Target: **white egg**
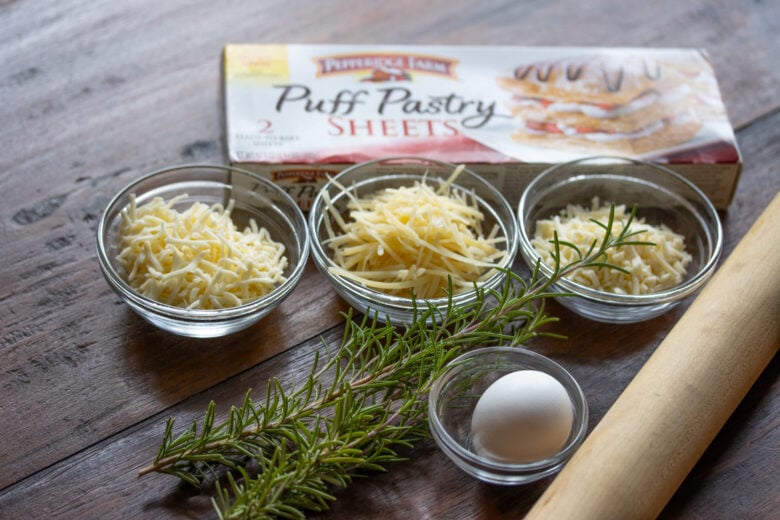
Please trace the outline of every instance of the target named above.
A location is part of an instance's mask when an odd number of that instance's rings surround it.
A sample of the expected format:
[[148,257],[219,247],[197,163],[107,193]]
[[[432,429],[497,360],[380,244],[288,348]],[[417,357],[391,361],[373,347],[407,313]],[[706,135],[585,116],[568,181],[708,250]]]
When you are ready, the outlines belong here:
[[471,421],[473,448],[476,453],[499,462],[520,463],[544,459],[556,454],[566,445],[572,430],[573,422],[573,405],[568,393],[562,384],[549,374],[534,370],[520,370],[503,376],[490,385],[477,402]]

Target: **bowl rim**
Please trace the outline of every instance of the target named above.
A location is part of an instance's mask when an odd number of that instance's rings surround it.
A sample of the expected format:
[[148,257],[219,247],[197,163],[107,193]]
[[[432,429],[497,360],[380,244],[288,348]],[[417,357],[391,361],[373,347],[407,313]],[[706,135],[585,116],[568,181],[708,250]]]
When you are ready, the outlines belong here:
[[[449,450],[471,466],[477,464],[486,469],[499,472],[542,471],[563,463],[570,458],[583,442],[587,434],[589,419],[589,407],[586,396],[577,380],[561,365],[550,358],[521,346],[490,346],[473,349],[458,356],[449,363],[447,368],[433,383],[428,395],[428,410],[429,426],[435,439],[441,439]],[[529,358],[556,371],[558,374],[548,374],[560,381],[559,374],[564,375],[575,395],[571,395],[573,407],[580,411],[581,420],[573,424],[570,436],[565,446],[553,456],[535,461],[519,463],[500,462],[477,454],[469,450],[453,438],[444,426],[437,411],[437,400],[445,384],[455,375],[460,364],[487,353],[496,353],[509,354]]]
[[[180,164],[152,171],[143,175],[126,185],[110,199],[99,219],[96,232],[97,238],[97,254],[101,270],[109,285],[124,298],[141,308],[172,319],[196,322],[215,322],[247,316],[277,304],[293,290],[302,276],[309,255],[310,241],[305,217],[297,204],[291,196],[271,181],[253,172],[231,166],[212,164]],[[108,249],[105,240],[109,225],[108,216],[110,210],[116,206],[122,198],[131,194],[136,187],[152,178],[176,171],[197,169],[219,171],[225,173],[236,173],[247,176],[272,191],[289,205],[295,218],[290,224],[292,228],[299,228],[299,240],[295,241],[301,245],[299,262],[294,266],[286,280],[277,286],[268,294],[239,306],[219,309],[188,309],[159,302],[141,294],[131,287],[114,268],[108,255]]]
[[[723,230],[717,210],[701,189],[680,174],[660,164],[634,158],[608,155],[601,155],[582,158],[557,164],[545,169],[528,184],[521,195],[518,205],[517,212],[520,252],[532,269],[536,264],[544,276],[548,278],[552,276],[554,270],[542,261],[531,244],[526,232],[524,215],[530,195],[535,187],[543,181],[545,177],[560,169],[580,163],[595,161],[602,161],[593,164],[628,163],[648,167],[669,176],[695,193],[696,197],[707,213],[706,217],[715,224],[712,239],[712,249],[705,263],[690,278],[675,286],[663,291],[639,295],[611,293],[594,289],[577,283],[565,278],[560,279],[553,284],[567,293],[604,303],[634,306],[661,304],[679,300],[695,292],[713,273],[721,256],[723,244]],[[614,177],[618,175],[608,172],[599,173],[599,177]],[[619,177],[631,177],[624,174]]]
[[[468,303],[476,297],[472,290],[436,298],[414,298],[392,295],[368,288],[350,279],[331,274],[327,268],[335,265],[318,238],[318,231],[323,220],[322,213],[323,198],[322,193],[331,188],[343,177],[357,170],[375,165],[392,164],[397,161],[401,167],[405,164],[434,164],[438,166],[455,169],[460,166],[448,162],[421,156],[404,155],[375,159],[354,164],[328,179],[326,183],[318,192],[310,208],[308,217],[312,256],[320,269],[328,279],[352,295],[375,302],[384,307],[389,307],[397,311],[405,312],[418,308],[422,312],[427,306],[442,307],[452,301],[453,305]],[[502,193],[480,175],[464,165],[464,171],[492,195],[509,217],[509,223],[500,218],[499,224],[505,233],[506,254],[502,263],[494,268],[495,272],[487,279],[477,284],[480,289],[492,289],[499,285],[513,265],[519,250],[519,228],[515,213]],[[396,172],[403,175],[422,177],[412,172]],[[377,308],[371,308],[375,312],[382,310]],[[491,207],[491,212],[499,209]]]

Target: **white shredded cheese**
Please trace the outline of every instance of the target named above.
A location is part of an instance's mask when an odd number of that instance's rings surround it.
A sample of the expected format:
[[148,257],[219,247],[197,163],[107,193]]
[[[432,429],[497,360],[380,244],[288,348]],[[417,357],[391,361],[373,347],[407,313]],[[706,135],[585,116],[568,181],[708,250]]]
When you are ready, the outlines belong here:
[[[650,242],[655,245],[627,245],[608,249],[604,262],[626,269],[630,275],[615,269],[592,267],[581,268],[566,277],[574,282],[597,290],[619,294],[639,295],[664,291],[681,283],[692,256],[686,252],[683,237],[662,224],[658,226],[647,225],[642,219],[635,219],[630,228],[643,231],[632,237],[632,241]],[[570,205],[549,219],[538,221],[531,244],[547,265],[554,267],[552,240],[556,231],[559,241],[574,243],[584,255],[595,241],[599,244],[603,241],[605,230],[592,220],[596,220],[607,225],[611,205],[599,205],[599,198],[594,198],[590,209],[575,205]],[[624,227],[628,216],[623,205],[616,205],[612,235],[618,235]],[[576,251],[563,245],[560,249],[562,266],[578,259]]]
[[339,186],[350,198],[348,205],[348,217],[343,218],[326,196],[325,203],[333,221],[324,220],[329,237],[326,242],[333,251],[334,266],[330,267],[331,273],[351,279],[367,287],[393,295],[408,297],[413,293],[417,298],[435,298],[445,296],[450,276],[455,294],[466,291],[493,275],[493,270],[505,256],[505,251],[498,249],[497,245],[505,242],[505,237],[498,236],[500,228],[496,225],[486,237],[481,232],[484,216],[474,198],[452,189],[452,182],[463,169],[459,167],[439,189],[435,190],[423,180],[410,186],[384,189],[360,199],[353,197],[344,186]]
[[197,202],[181,213],[173,206],[188,195],[181,195],[166,202],[162,197],[156,197],[144,205],[136,206],[135,196],[131,195],[130,204],[122,212],[122,220],[119,231],[121,252],[116,258],[125,271],[127,283],[141,294],[164,304],[191,309],[218,309],[238,306],[264,296],[285,280],[283,273],[288,262],[283,245],[272,240],[267,230],[258,226],[253,219],[243,232],[238,231],[230,216],[235,202],[231,199],[226,209],[220,203],[210,206]]

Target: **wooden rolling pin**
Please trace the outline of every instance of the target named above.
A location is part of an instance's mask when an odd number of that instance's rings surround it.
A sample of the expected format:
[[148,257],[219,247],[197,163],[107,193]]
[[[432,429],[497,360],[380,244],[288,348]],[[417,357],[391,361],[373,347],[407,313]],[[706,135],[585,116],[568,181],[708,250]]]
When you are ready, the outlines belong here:
[[552,519],[603,520],[648,519],[657,517],[702,454],[775,354],[780,344],[780,193],[763,213],[575,454],[528,514],[527,519]]

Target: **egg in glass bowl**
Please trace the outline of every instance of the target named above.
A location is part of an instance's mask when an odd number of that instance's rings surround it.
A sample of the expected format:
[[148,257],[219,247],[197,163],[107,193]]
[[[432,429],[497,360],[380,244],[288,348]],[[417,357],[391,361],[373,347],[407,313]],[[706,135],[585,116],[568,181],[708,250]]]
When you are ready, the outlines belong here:
[[308,216],[314,262],[340,296],[361,313],[371,312],[378,320],[399,323],[412,323],[421,309],[434,308],[436,312],[429,314],[429,321],[440,321],[449,304],[457,307],[473,305],[478,298],[475,286],[488,291],[499,287],[515,259],[518,245],[517,223],[512,209],[501,193],[484,179],[466,168],[431,159],[415,157],[396,157],[366,162],[348,168],[329,180],[314,199]]
[[249,327],[268,314],[292,292],[302,276],[309,252],[309,242],[305,217],[293,199],[272,182],[248,171],[219,165],[182,165],[163,169],[146,175],[129,184],[113,197],[99,220],[97,232],[98,259],[103,274],[110,287],[141,317],[163,330],[186,337],[209,338],[223,336]]
[[[627,241],[637,243],[611,248],[595,261],[620,267],[616,269],[603,266],[575,270],[552,285],[552,290],[561,294],[557,301],[574,312],[592,320],[611,323],[631,323],[650,319],[661,315],[701,289],[714,272],[722,249],[722,229],[717,211],[707,197],[690,181],[662,165],[621,157],[592,157],[553,166],[541,173],[524,190],[518,207],[520,253],[531,269],[538,264],[542,275],[550,278],[555,270],[554,237],[558,235],[561,266],[586,256],[591,244],[603,242],[611,211],[613,216],[612,237],[618,236],[624,225],[628,226]],[[634,208],[636,212],[628,227]]]
[[522,347],[491,346],[474,349],[455,358],[434,382],[428,395],[428,422],[433,439],[449,459],[466,473],[484,482],[501,485],[518,485],[530,483],[556,473],[565,465],[586,438],[589,413],[586,397],[574,377],[561,365],[549,358]]

